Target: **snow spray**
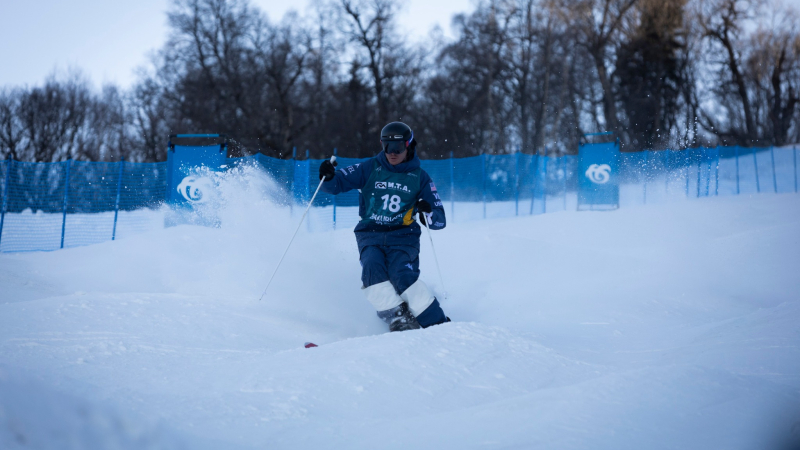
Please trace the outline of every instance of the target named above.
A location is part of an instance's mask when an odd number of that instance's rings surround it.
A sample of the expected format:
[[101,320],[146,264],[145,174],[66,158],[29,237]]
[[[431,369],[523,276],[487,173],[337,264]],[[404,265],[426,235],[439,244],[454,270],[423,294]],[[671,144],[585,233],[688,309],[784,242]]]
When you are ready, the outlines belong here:
[[[306,216],[309,210],[313,203],[316,196],[325,180],[321,179],[319,184],[310,200],[306,209],[303,214],[299,223],[283,254],[275,268],[263,292],[259,299],[259,301],[263,298],[266,293],[280,266],[290,247]],[[330,159],[330,163],[334,163],[336,159],[336,156],[332,156]]]

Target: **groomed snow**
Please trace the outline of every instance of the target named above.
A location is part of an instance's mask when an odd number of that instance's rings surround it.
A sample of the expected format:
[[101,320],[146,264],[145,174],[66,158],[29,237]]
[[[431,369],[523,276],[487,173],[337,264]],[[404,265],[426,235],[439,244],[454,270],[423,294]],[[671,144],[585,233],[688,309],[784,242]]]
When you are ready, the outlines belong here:
[[[417,331],[389,334],[361,293],[358,255],[351,230],[310,233],[302,228],[263,301],[257,301],[298,220],[264,199],[271,183],[252,173],[226,183],[220,212],[222,229],[184,225],[90,246],[45,253],[0,254],[0,448],[385,449],[587,449],[737,449],[776,448],[800,418],[800,195],[790,194],[712,198],[602,212],[571,212],[455,224],[433,235],[448,294],[441,304],[454,323]],[[424,280],[442,293],[427,237],[423,234],[421,264]],[[303,349],[306,340],[321,346]]]

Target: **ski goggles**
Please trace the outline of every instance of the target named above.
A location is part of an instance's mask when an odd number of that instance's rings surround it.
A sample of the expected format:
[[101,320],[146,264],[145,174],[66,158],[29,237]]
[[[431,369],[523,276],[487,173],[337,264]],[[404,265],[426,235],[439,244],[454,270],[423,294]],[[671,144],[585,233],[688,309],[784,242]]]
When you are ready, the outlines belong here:
[[[381,141],[384,151],[388,154],[399,154],[406,150],[407,147],[414,137],[412,132],[411,137],[407,141],[402,139],[402,135],[392,136],[387,136],[387,139],[382,138]],[[398,138],[401,140],[389,139],[391,138]]]

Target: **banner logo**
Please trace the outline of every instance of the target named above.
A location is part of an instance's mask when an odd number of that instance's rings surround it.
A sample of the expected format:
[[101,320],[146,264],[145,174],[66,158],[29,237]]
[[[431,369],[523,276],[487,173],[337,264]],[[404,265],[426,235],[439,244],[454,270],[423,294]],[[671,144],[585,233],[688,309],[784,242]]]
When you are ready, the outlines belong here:
[[211,180],[207,178],[197,178],[189,176],[184,178],[177,187],[177,191],[182,195],[184,199],[191,203],[203,203],[209,199],[213,191],[213,185]]
[[590,179],[593,183],[598,184],[603,184],[607,183],[610,179],[610,175],[611,167],[607,164],[597,165],[599,164],[591,164],[585,173],[586,177]]

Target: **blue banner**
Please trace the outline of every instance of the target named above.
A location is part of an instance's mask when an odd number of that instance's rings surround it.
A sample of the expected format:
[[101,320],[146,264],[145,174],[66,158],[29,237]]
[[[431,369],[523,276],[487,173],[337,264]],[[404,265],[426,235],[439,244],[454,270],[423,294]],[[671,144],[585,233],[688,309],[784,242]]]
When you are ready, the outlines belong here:
[[200,206],[213,201],[216,196],[215,180],[212,176],[214,172],[226,169],[226,147],[220,144],[203,146],[191,146],[173,145],[168,152],[167,171],[167,191],[166,200],[171,206],[171,213],[165,216],[165,226],[172,226],[186,224],[191,224],[217,227],[221,224],[213,208],[200,208]]
[[202,146],[187,146],[175,145],[168,152],[168,178],[167,201],[173,205],[186,206],[206,202],[213,194],[213,181],[201,173],[203,168],[212,171],[219,171],[226,163],[226,152],[224,147],[220,145]]
[[615,209],[619,207],[619,159],[620,153],[618,143],[614,142],[583,144],[579,146],[578,181],[579,188],[578,195],[578,210],[600,210]]

